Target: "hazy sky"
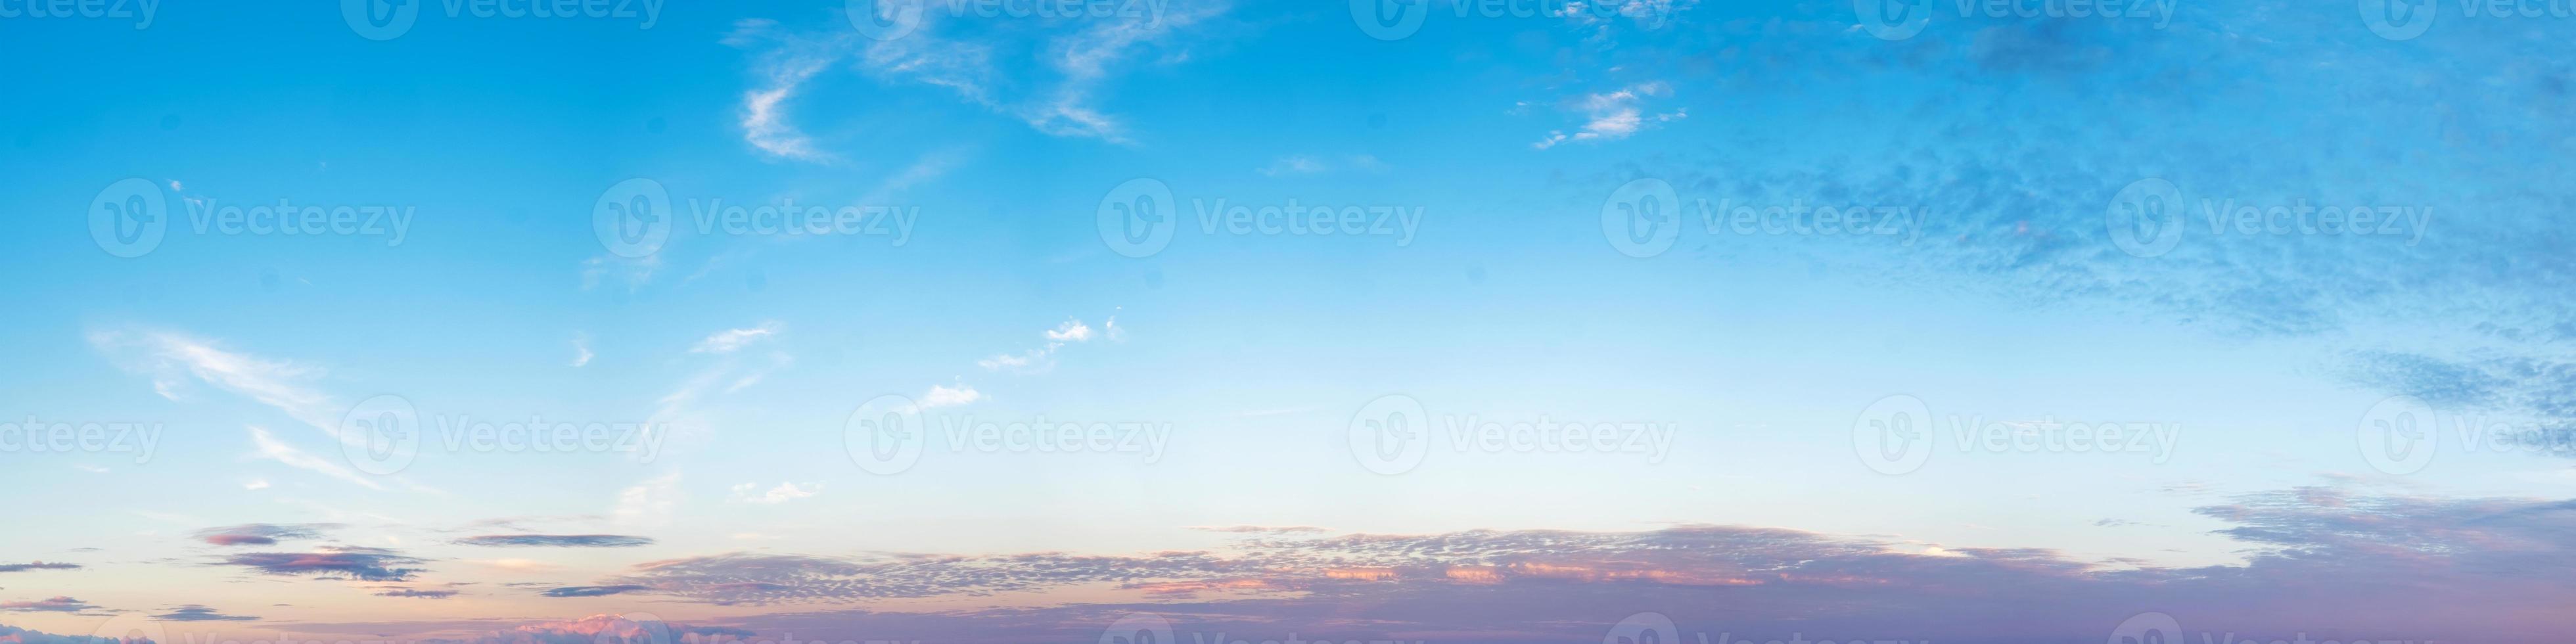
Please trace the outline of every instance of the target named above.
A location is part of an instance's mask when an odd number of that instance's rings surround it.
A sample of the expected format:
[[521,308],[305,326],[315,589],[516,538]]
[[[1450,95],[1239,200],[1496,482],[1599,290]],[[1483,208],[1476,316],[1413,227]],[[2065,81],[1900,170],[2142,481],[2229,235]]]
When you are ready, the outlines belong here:
[[7,252],[0,394],[0,632],[193,638],[628,640],[662,638],[1109,642],[1319,639],[1477,642],[1751,638],[2069,642],[2160,632],[2179,639],[2563,640],[2576,553],[2576,311],[2566,227],[2575,79],[2565,3],[2116,2],[1328,1],[668,2],[0,3],[0,252]]

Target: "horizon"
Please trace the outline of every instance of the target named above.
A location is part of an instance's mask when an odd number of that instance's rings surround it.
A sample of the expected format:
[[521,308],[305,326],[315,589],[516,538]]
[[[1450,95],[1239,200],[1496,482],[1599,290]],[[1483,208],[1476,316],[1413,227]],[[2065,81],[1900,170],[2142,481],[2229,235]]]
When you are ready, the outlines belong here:
[[432,641],[484,644],[1559,642],[2554,642],[2574,628],[2576,537],[2576,273],[2566,228],[2576,68],[2552,37],[2576,21],[2567,3],[1577,0],[862,0],[771,3],[344,0],[307,6],[0,0],[0,44],[19,100],[0,104],[0,248],[19,258],[0,294],[19,306],[1,330],[0,483],[21,492],[0,535],[0,639],[32,644]]

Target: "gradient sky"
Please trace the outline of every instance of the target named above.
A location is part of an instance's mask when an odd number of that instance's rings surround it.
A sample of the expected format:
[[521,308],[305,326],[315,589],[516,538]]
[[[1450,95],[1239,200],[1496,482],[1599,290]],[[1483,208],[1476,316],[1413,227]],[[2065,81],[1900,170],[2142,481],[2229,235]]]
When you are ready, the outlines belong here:
[[[8,254],[0,379],[0,640],[146,632],[165,643],[254,637],[583,641],[664,637],[1098,642],[1146,623],[1169,640],[1588,641],[1626,636],[2073,642],[2159,629],[2186,638],[2562,641],[2576,555],[2576,267],[2567,251],[2575,10],[2559,5],[2428,4],[2239,2],[1977,4],[1717,1],[947,3],[604,3],[566,17],[525,2],[1,4],[0,251]],[[1111,443],[1047,452],[951,442],[947,427],[1034,422],[1100,426]],[[815,235],[704,224],[714,204],[852,212],[853,227]],[[1571,451],[1472,442],[1452,427],[1541,423],[1600,429],[1618,448]],[[592,446],[482,445],[456,429],[530,419],[604,431]],[[1358,216],[1332,233],[1225,223],[1223,208],[1297,206]],[[228,230],[221,217],[287,206],[350,213],[342,228]],[[2062,449],[2074,426],[2146,435],[2111,453]],[[2367,232],[2313,230],[2309,205],[2371,212]],[[1867,213],[1866,234],[1814,230],[1816,206]],[[892,463],[866,448],[924,436]],[[1353,445],[1416,449],[1390,462]],[[870,433],[891,412],[911,433]]]

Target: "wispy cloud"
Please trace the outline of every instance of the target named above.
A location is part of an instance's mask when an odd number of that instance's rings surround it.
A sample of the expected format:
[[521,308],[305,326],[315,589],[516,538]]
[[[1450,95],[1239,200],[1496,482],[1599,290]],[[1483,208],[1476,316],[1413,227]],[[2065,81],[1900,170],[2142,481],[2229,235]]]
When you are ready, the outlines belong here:
[[1648,116],[1641,105],[1646,98],[1667,96],[1670,92],[1668,84],[1658,81],[1638,84],[1606,93],[1589,94],[1574,103],[1573,108],[1587,120],[1575,133],[1569,135],[1561,131],[1552,131],[1532,146],[1542,150],[1567,142],[1603,141],[1623,139],[1655,124],[1687,118],[1686,108]]
[[811,483],[801,486],[791,482],[782,482],[778,486],[770,488],[764,492],[758,491],[759,483],[744,483],[735,485],[731,489],[733,502],[772,505],[813,496],[818,493],[821,487],[820,483]]
[[556,535],[542,534],[509,534],[505,535],[482,535],[465,537],[453,540],[455,544],[494,547],[632,547],[652,544],[656,541],[650,537],[603,534]]
[[703,353],[722,354],[731,353],[757,341],[774,336],[782,328],[778,322],[769,321],[754,327],[731,329],[717,332],[707,337],[690,349],[691,353]]

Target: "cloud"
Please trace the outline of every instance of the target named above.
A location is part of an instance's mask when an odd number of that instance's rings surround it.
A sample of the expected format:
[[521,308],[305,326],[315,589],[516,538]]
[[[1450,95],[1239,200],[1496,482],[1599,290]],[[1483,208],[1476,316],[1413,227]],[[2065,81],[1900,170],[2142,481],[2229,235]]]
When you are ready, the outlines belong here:
[[275,552],[242,553],[225,557],[220,563],[249,568],[257,572],[273,575],[318,575],[321,579],[344,578],[365,581],[407,581],[414,574],[425,570],[403,566],[425,563],[424,560],[403,556],[391,550],[356,546],[324,546],[313,552],[281,553]]
[[1098,332],[1078,319],[1069,319],[1053,328],[1042,330],[1041,334],[1047,341],[1043,346],[1017,354],[1000,354],[978,361],[978,365],[989,370],[1007,370],[1024,373],[1040,373],[1052,368],[1054,355],[1067,344],[1088,342],[1096,337],[1105,336],[1112,341],[1123,341],[1125,337],[1123,330],[1117,327],[1114,316],[1107,320]]
[[60,562],[47,562],[39,560],[23,564],[0,564],[0,573],[17,572],[32,570],[69,570],[83,568],[80,565]]
[[314,472],[374,490],[384,490],[382,486],[370,478],[353,471],[335,462],[308,453],[282,442],[261,427],[246,427],[256,448],[256,456],[281,463],[289,466]]
[[703,353],[722,354],[731,353],[758,340],[774,336],[782,326],[773,320],[754,327],[724,330],[709,336],[690,349],[690,353]]
[[1290,155],[1274,160],[1269,166],[1259,169],[1260,174],[1272,176],[1318,174],[1327,170],[1328,166],[1312,157],[1304,155]]
[[1151,611],[1210,630],[1350,633],[1352,639],[1401,639],[1429,633],[1485,633],[1475,641],[1582,641],[1629,614],[1660,611],[1685,624],[1775,640],[1799,632],[1871,639],[2040,642],[2097,639],[2134,614],[2162,610],[2210,632],[2317,634],[2320,638],[2546,642],[2566,624],[2534,617],[2576,599],[2576,588],[2542,572],[2576,564],[2576,544],[2559,537],[2576,528],[2576,501],[2497,498],[2462,499],[2366,495],[2334,488],[2300,488],[2242,496],[2198,512],[2232,526],[2219,532],[2251,548],[2244,564],[2163,569],[2130,559],[2097,562],[2041,548],[1990,548],[1835,536],[1777,528],[1693,525],[1640,532],[1481,530],[1421,535],[1270,536],[1270,532],[1313,535],[1302,529],[1225,529],[1255,535],[1224,551],[1124,554],[876,554],[846,557],[744,552],[651,562],[602,583],[644,587],[677,599],[723,605],[830,603],[904,598],[983,597],[1071,588],[1111,589],[1101,603],[930,615],[865,612],[773,614],[762,628],[869,630],[903,623],[967,641],[1042,641],[1049,629],[1100,628],[1124,612]]
[[4,625],[0,625],[0,642],[9,642],[15,644],[143,644],[148,641],[123,640],[115,637],[81,636],[56,635]]
[[153,377],[155,391],[175,400],[190,379],[261,402],[327,434],[335,431],[343,407],[310,383],[324,374],[321,368],[292,362],[265,359],[224,349],[208,341],[172,332],[148,331],[92,331],[87,338],[95,348],[121,361],[126,367]]
[[543,592],[542,596],[553,597],[591,597],[621,594],[650,590],[649,587],[638,585],[609,585],[607,586],[575,586],[554,588]]
[[507,535],[484,535],[459,538],[452,542],[462,545],[501,547],[630,547],[648,545],[655,542],[653,538],[638,536],[595,534],[568,535],[527,534],[511,534]]
[[342,528],[340,524],[324,523],[302,524],[268,524],[254,523],[233,526],[202,529],[191,535],[210,544],[225,546],[252,545],[273,545],[282,539],[320,539],[324,531]]
[[47,599],[31,601],[0,602],[0,612],[50,612],[79,613],[100,608],[68,596],[56,596]]
[[1653,124],[1687,118],[1686,108],[1647,117],[1640,105],[1646,97],[1661,97],[1671,93],[1667,85],[1659,81],[1634,85],[1607,93],[1590,94],[1577,101],[1573,108],[1588,120],[1571,136],[1555,130],[1532,146],[1543,150],[1568,141],[1603,141],[1624,139]]
[[732,487],[733,500],[737,502],[759,504],[779,504],[792,500],[811,497],[818,493],[821,486],[817,483],[812,483],[805,487],[800,487],[791,482],[783,482],[776,487],[755,495],[754,491],[758,488],[758,483],[742,483]]
[[437,599],[446,599],[458,594],[458,591],[450,590],[425,590],[406,588],[394,588],[375,593],[375,596],[391,597]]
[[809,160],[828,159],[807,136],[786,121],[783,105],[820,72],[847,60],[864,75],[890,85],[917,84],[949,91],[968,104],[1018,119],[1036,131],[1056,136],[1094,138],[1118,144],[1133,143],[1121,120],[1099,107],[1107,85],[1141,62],[1176,64],[1190,59],[1181,38],[1228,9],[1224,2],[1191,3],[1177,8],[1160,2],[1124,4],[1115,15],[1087,16],[1078,20],[1029,21],[1004,30],[956,18],[954,9],[924,8],[921,23],[902,38],[874,39],[846,33],[846,25],[829,25],[813,34],[789,33],[770,21],[743,21],[722,42],[754,52],[755,88],[744,92],[742,125],[747,143],[771,156]]
[[784,104],[803,83],[828,67],[833,57],[809,49],[783,49],[760,71],[763,87],[745,92],[740,121],[746,143],[770,156],[806,161],[825,161],[832,157],[815,149],[813,141],[786,120]]
[[524,625],[505,631],[494,631],[463,640],[427,640],[423,644],[708,644],[722,638],[738,638],[754,636],[754,631],[722,626],[696,626],[671,623],[645,618],[641,614],[619,615],[600,614],[575,620]]
[[1189,529],[1216,532],[1258,534],[1294,534],[1321,533],[1330,532],[1326,529],[1312,526],[1269,526],[1247,525],[1234,525],[1230,526],[1193,526]]
[[585,366],[593,359],[594,354],[589,345],[589,338],[586,333],[576,333],[572,341],[572,347],[575,353],[574,357],[567,365],[576,368]]
[[651,525],[667,522],[670,514],[677,502],[679,473],[673,472],[642,481],[621,491],[612,515],[620,524],[637,525]]
[[982,399],[983,395],[971,387],[962,384],[954,388],[934,385],[924,395],[918,405],[920,409],[929,409],[970,404]]
[[168,621],[255,621],[261,618],[250,616],[225,615],[214,609],[199,605],[190,604],[175,607],[172,612],[153,616],[153,618]]

